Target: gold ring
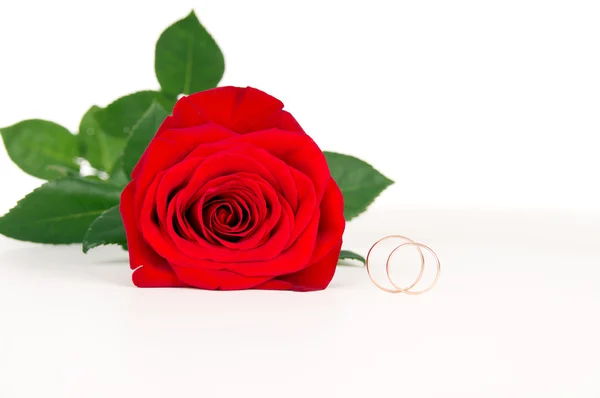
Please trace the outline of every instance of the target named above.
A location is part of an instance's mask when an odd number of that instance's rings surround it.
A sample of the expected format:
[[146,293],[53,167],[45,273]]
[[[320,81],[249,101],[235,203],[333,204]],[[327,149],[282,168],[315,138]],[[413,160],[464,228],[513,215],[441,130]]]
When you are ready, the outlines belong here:
[[[382,238],[373,244],[369,250],[366,258],[365,265],[368,275],[372,282],[380,289],[387,292],[392,293],[398,293],[402,292],[406,293],[410,289],[414,287],[420,280],[424,272],[425,265],[425,261],[423,253],[419,245],[409,238],[399,235],[390,235]],[[396,286],[392,281],[390,277],[388,271],[388,278],[396,290],[390,289],[383,286],[376,282],[371,272],[370,265],[370,257],[371,253],[375,247],[379,244],[384,241],[393,238],[402,239],[408,242],[397,247],[394,251],[400,247],[407,244],[415,244],[421,258],[421,268],[419,274],[413,284],[408,287],[403,289]],[[386,264],[386,270],[388,269],[387,265],[391,256],[391,253]],[[432,249],[426,248],[430,250]]]
[[[433,250],[427,246],[423,244],[414,242],[415,241],[410,241],[397,246],[390,254],[386,262],[386,273],[390,282],[398,291],[411,295],[418,295],[426,292],[432,289],[437,283],[439,279],[441,270],[441,266],[439,258]],[[434,257],[436,261],[437,269],[435,278],[429,287],[420,291],[409,291],[415,284],[408,288],[402,288],[395,284],[392,279],[390,275],[390,263],[391,259],[396,252],[396,251],[405,246],[415,246],[423,258],[423,254],[421,248],[426,250],[430,252]]]

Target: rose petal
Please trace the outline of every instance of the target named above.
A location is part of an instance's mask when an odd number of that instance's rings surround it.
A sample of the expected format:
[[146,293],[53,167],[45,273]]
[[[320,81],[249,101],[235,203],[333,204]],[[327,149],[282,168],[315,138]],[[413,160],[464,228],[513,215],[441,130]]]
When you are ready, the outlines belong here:
[[[198,241],[198,245],[188,242],[177,237],[174,230],[170,230],[170,235],[177,247],[190,258],[201,260],[205,259],[217,262],[241,262],[269,260],[280,254],[287,245],[292,227],[293,214],[286,201],[277,198],[274,192],[269,193],[269,186],[258,176],[247,173],[241,173],[228,176],[220,177],[213,180],[199,190],[196,195],[203,195],[206,190],[213,190],[217,187],[227,186],[227,180],[235,176],[242,176],[246,186],[238,190],[237,194],[241,195],[250,187],[254,185],[257,193],[253,196],[263,196],[267,197],[272,210],[270,216],[259,216],[264,221],[256,226],[256,230],[237,243],[226,242],[208,231],[199,216],[195,219],[196,229],[200,228],[206,239],[208,234],[212,239]],[[190,211],[197,213],[204,206],[201,198]],[[180,264],[197,265],[197,262],[181,260]],[[224,247],[214,245],[215,241],[221,243]],[[172,217],[171,209],[168,218]],[[265,202],[258,207],[264,207]],[[263,191],[259,190],[262,184]],[[251,206],[256,205],[250,201]],[[194,202],[194,196],[190,201]]]
[[300,125],[292,115],[286,111],[282,111],[280,117],[279,121],[275,127],[279,129],[288,131],[293,132],[299,132],[304,133],[304,131]]
[[192,126],[198,126],[210,121],[211,120],[199,112],[193,103],[188,97],[184,96],[175,103],[172,117],[174,126],[180,128],[184,128]]
[[183,266],[173,265],[173,268],[179,278],[187,284],[197,288],[213,290],[239,290],[250,289],[267,281],[271,277],[250,277],[241,275],[225,270],[210,270]]
[[[325,288],[333,276],[345,224],[343,216],[343,199],[338,187],[331,178],[324,155],[291,115],[283,110],[283,103],[256,89],[219,88],[190,96],[178,102],[171,116],[166,119],[133,173],[134,179],[128,192],[128,205],[130,229],[135,253],[130,256],[130,266],[137,265],[133,275],[134,283],[144,286],[193,286],[212,289],[285,288],[305,291]],[[189,221],[201,223],[200,236]],[[201,124],[191,128],[178,128],[191,124]],[[211,185],[222,178],[219,185]],[[209,185],[217,190],[209,192]]]
[[[161,172],[147,190],[139,219],[140,228],[145,238],[160,255],[170,261],[193,266],[198,264],[198,260],[212,260],[204,265],[213,269],[220,269],[227,268],[220,262],[257,261],[270,259],[278,255],[287,244],[292,224],[293,215],[286,202],[279,201],[286,213],[279,220],[270,239],[255,250],[232,250],[214,245],[194,233],[192,228],[188,230],[196,239],[193,243],[181,237],[173,224],[173,220],[176,214],[181,214],[175,209],[188,206],[181,202],[181,198],[186,188],[176,194],[169,204],[169,209],[165,218],[160,223],[155,214],[157,192],[161,178],[165,178],[168,172]],[[222,177],[209,182],[208,186],[219,186],[230,177]],[[185,229],[184,220],[178,219],[178,227]],[[260,178],[249,174],[244,174],[244,179]],[[184,167],[183,163],[176,166],[178,168]],[[272,228],[271,224],[267,224],[265,228]],[[265,236],[263,232],[257,239]]]
[[256,132],[231,138],[229,142],[241,142],[250,143],[269,152],[274,156],[282,160],[286,164],[296,169],[305,174],[313,181],[318,202],[320,200],[326,188],[331,175],[324,155],[317,145],[308,135],[304,134],[285,131],[277,129],[272,129]]
[[[291,246],[276,257],[270,260],[260,261],[239,262],[228,264],[227,269],[237,273],[249,276],[267,275],[272,276],[278,276],[298,271],[308,265],[314,248],[318,226],[319,212],[316,211],[308,227]],[[253,254],[255,251],[249,253]]]
[[[157,184],[156,191],[156,200],[155,202],[157,217],[162,228],[166,228],[168,219],[168,208],[170,204],[175,198],[177,194],[188,182],[200,162],[199,159],[186,160],[165,171],[159,172],[152,184]],[[191,232],[187,229],[185,225],[180,225],[182,233],[189,239],[193,239]],[[152,206],[154,202],[151,197],[146,196],[144,206]]]
[[220,141],[237,136],[237,134],[231,131],[212,123],[205,123],[204,125],[181,129],[169,129],[165,130],[151,141],[142,158],[136,167],[132,176],[137,181],[138,191],[143,192],[153,179],[157,173],[171,167],[180,162],[193,150],[201,145]]
[[[256,248],[263,239],[273,228],[278,222],[281,212],[281,206],[275,191],[258,176],[246,173],[240,173],[229,176],[221,177],[212,181],[208,186],[217,186],[209,189],[209,194],[205,193],[192,207],[192,214],[196,215],[194,223],[201,228],[207,238],[209,236],[227,248],[241,250],[248,250]],[[206,202],[210,201],[212,196],[217,195],[221,196],[230,195],[244,195],[245,191],[249,192],[248,203],[258,203],[259,213],[249,214],[254,219],[253,224],[257,227],[249,230],[244,239],[234,242],[227,241],[208,228],[202,214]],[[200,195],[206,189],[206,185],[199,191]],[[267,205],[271,209],[270,213],[267,212]]]
[[320,205],[320,210],[321,218],[319,222],[319,227],[317,239],[311,262],[317,261],[328,253],[333,246],[339,242],[343,234],[345,227],[345,220],[343,211],[344,205],[343,196],[338,186],[331,177],[328,186]]
[[323,257],[318,261],[312,264],[307,268],[295,273],[277,278],[255,287],[255,289],[274,290],[314,291],[325,289],[329,284],[336,270],[340,251],[341,251],[342,242],[340,241]]
[[[238,142],[228,140],[216,143],[200,146],[189,154],[189,158],[200,157],[215,162],[218,160],[212,158],[224,156],[231,160],[236,154],[239,159],[229,161],[222,158],[220,166],[212,165],[212,170],[207,171],[212,178],[223,175],[230,174],[234,172],[252,172],[260,175],[284,196],[295,212],[297,210],[298,202],[298,195],[295,180],[292,176],[289,166],[266,151],[253,145],[245,145]],[[198,177],[202,183],[210,179],[198,172]]]
[[[193,109],[200,115],[200,119],[209,120],[238,133],[242,134],[274,127],[279,124],[283,107],[283,103],[277,99],[255,88],[220,87],[187,96],[185,102],[193,104]],[[294,125],[286,116],[285,125]]]
[[[172,116],[168,116],[163,122],[154,136],[154,138],[158,137],[161,133],[170,128],[175,128],[177,123]],[[140,159],[132,171],[131,178],[134,179],[137,177],[145,162],[147,157],[146,153],[143,153]]]
[[304,231],[311,219],[317,205],[316,200],[316,194],[314,186],[311,180],[304,174],[294,169],[289,169],[294,179],[298,194],[298,205],[294,217],[294,227],[291,235],[290,244]]
[[[161,242],[160,248],[156,246],[159,253],[163,253],[170,263],[199,269],[228,270],[238,274],[251,277],[258,276],[265,276],[274,277],[298,271],[308,265],[314,248],[318,226],[319,215],[318,210],[305,232],[286,250],[270,260],[259,260],[255,257],[258,250],[245,251],[228,249],[214,246],[209,250],[202,250],[197,246],[190,246],[197,251],[197,255],[210,256],[217,260],[193,258],[181,250],[168,240]],[[179,245],[185,245],[192,244],[182,240]],[[272,238],[267,243],[272,242]]]
[[144,240],[136,225],[133,210],[133,201],[135,189],[135,183],[131,182],[125,188],[121,196],[120,208],[126,232],[130,262],[130,267],[135,270],[132,276],[133,283],[139,287],[176,287],[185,286],[178,279],[176,275],[164,258],[160,257]]
[[186,287],[187,285],[179,280],[174,271],[170,268],[145,265],[133,270],[132,277],[132,281],[135,286],[141,288],[145,287],[149,288],[170,287]]

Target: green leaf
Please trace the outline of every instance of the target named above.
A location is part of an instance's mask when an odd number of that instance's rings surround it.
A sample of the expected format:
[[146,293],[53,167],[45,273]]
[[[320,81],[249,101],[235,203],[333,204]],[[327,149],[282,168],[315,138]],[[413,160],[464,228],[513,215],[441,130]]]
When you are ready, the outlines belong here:
[[324,152],[333,178],[337,183],[341,190],[344,198],[344,210],[346,220],[350,220],[363,212],[375,199],[380,193],[393,183],[392,181],[373,168],[372,166],[361,160],[351,156],[330,152]]
[[158,102],[166,109],[170,111],[174,107],[175,100],[168,98],[162,93],[154,91],[142,91],[119,98],[105,108],[97,111],[95,117],[100,127],[106,134],[119,137],[127,136],[131,131],[133,127],[154,101]]
[[79,172],[79,165],[77,164],[78,150],[76,139],[66,128],[52,122],[36,119],[19,122],[12,126],[0,129],[1,134],[9,157],[25,172],[36,177],[49,180],[65,176],[69,172]]
[[98,246],[111,244],[126,245],[126,236],[123,223],[118,205],[117,205],[104,212],[97,218],[93,222],[88,229],[83,241],[83,252],[86,253],[91,249]]
[[121,162],[119,160],[119,164],[114,167],[112,172],[108,180],[111,183],[121,187],[125,187],[130,180],[130,179],[129,175],[124,172]]
[[130,176],[132,171],[162,123],[167,116],[167,113],[161,105],[157,103],[153,103],[139,120],[132,130],[131,134],[123,152],[122,160],[123,164],[123,169],[126,175]]
[[216,42],[201,24],[193,11],[188,16],[167,28],[161,35],[156,44],[155,59],[155,72],[163,91],[172,95],[189,94],[216,87],[224,73],[224,57]]
[[35,190],[18,202],[16,206],[0,219],[0,233],[8,237],[20,240],[41,243],[59,244],[78,243],[82,242],[90,224],[101,214],[106,210],[118,204],[121,188],[109,183],[78,177],[69,177],[48,182]]
[[116,161],[120,155],[124,147],[126,140],[126,136],[117,136],[109,135],[101,129],[96,117],[97,113],[104,110],[96,106],[92,106],[83,117],[80,123],[77,139],[81,155],[88,160],[94,168],[110,173]]
[[366,262],[365,258],[358,254],[351,251],[346,250],[342,250],[339,256],[339,260],[343,260],[347,259],[356,260],[362,262],[364,265]]

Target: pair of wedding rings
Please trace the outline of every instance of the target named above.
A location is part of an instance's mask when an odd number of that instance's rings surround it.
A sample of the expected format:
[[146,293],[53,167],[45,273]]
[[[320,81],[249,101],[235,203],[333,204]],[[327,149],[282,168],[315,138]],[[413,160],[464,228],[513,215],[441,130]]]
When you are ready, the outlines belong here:
[[[438,282],[440,275],[441,267],[439,258],[433,250],[424,244],[418,243],[406,237],[399,235],[389,235],[375,242],[369,250],[366,259],[366,269],[369,277],[374,284],[381,290],[391,293],[404,293],[410,295],[418,295],[426,292],[432,289]],[[390,272],[390,265],[392,258],[396,252],[402,248],[408,246],[412,246],[416,248],[420,256],[421,262],[421,266],[420,271],[415,281],[409,287],[401,287],[393,281]],[[381,243],[391,239],[399,239],[405,242],[395,247],[388,256],[386,262],[386,271],[387,277],[394,289],[383,286],[376,281],[372,275],[370,258],[374,248]],[[437,270],[435,278],[431,284],[425,289],[415,291],[411,290],[419,283],[424,273],[426,264],[423,250],[428,251],[432,256],[436,262]]]

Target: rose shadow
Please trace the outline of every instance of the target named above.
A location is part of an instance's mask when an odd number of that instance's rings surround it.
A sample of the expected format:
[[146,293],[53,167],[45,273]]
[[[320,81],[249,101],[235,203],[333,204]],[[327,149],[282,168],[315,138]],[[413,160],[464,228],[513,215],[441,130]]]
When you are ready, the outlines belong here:
[[117,246],[104,247],[96,249],[88,254],[82,253],[80,245],[57,246],[53,245],[29,245],[25,247],[11,248],[0,253],[0,267],[10,268],[11,272],[24,273],[35,273],[44,276],[80,282],[104,283],[115,286],[132,288],[131,277],[131,271],[128,264],[127,253]]
[[[80,245],[46,245],[15,242],[14,247],[0,251],[0,267],[10,268],[11,272],[19,273],[26,276],[32,273],[49,279],[56,278],[68,281],[101,284],[130,288],[135,288],[131,281],[131,271],[129,267],[127,253],[118,246],[107,246],[96,248],[86,254],[82,253]],[[333,279],[326,291],[363,287],[365,280],[364,269],[360,266],[339,266]]]

